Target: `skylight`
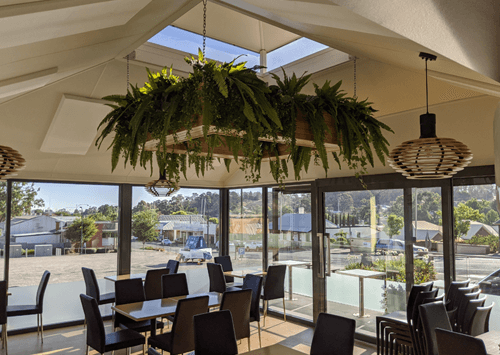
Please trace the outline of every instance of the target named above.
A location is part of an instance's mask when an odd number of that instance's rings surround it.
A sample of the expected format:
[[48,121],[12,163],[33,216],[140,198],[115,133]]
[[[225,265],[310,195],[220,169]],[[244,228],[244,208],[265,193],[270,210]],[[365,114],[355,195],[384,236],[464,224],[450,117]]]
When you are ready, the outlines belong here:
[[275,50],[268,53],[267,56],[267,70],[269,71],[280,67],[298,60],[320,51],[325,49],[329,47],[319,43],[303,37],[294,41]]
[[[149,40],[149,42],[197,55],[199,48],[202,48],[203,41],[203,37],[195,33],[183,30],[172,26],[168,26],[163,30]],[[216,40],[207,37],[206,42],[206,56],[207,58],[223,62],[229,62],[241,55],[241,57],[235,62],[239,63],[245,61],[247,62],[247,67],[252,67],[260,64],[260,58],[258,53]]]

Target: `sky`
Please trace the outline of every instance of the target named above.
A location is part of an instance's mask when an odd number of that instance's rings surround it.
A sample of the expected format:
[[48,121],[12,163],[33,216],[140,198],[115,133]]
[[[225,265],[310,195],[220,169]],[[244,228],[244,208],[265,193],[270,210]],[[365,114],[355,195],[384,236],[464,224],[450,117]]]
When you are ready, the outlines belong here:
[[[98,207],[105,204],[118,206],[118,187],[109,185],[73,184],[47,183],[35,183],[35,187],[39,189],[38,197],[43,199],[45,203],[45,209],[49,208],[55,211],[65,209],[72,212],[81,205],[85,209],[92,205]],[[267,54],[268,71],[289,63],[328,47],[305,38],[302,38]],[[197,55],[198,49],[202,47],[202,36],[170,26],[169,26],[148,41]],[[206,53],[208,58],[228,62],[241,55],[237,62],[247,61],[247,68],[260,63],[259,54],[230,44],[207,38],[206,45]],[[142,200],[153,203],[157,198],[147,193],[143,187],[133,187],[133,207]],[[189,196],[195,193],[202,193],[208,191],[207,189],[182,189],[175,193]]]

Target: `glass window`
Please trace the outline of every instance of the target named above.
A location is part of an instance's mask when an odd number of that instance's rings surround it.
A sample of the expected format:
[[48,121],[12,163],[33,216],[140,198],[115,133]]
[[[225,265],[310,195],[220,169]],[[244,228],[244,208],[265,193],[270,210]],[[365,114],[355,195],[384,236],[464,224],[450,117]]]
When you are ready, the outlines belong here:
[[[189,53],[197,56],[199,48],[202,48],[203,38],[201,35],[180,29],[173,26],[169,26],[148,40],[149,42]],[[247,67],[252,67],[260,64],[260,57],[258,53],[239,47],[213,39],[207,37],[206,42],[206,57],[215,60],[223,62],[230,62],[240,56],[235,63],[247,62]]]
[[272,51],[267,54],[267,70],[269,71],[280,67],[330,47],[303,37],[283,46]]
[[[97,278],[101,293],[114,292],[114,286],[112,282],[104,280],[104,276],[116,274],[117,264],[118,187],[105,185],[14,182],[10,243],[11,241],[9,276],[9,305],[26,304],[35,304],[35,296],[43,273],[47,269],[51,274],[44,299],[44,325],[54,324],[83,319],[83,312],[79,297],[79,293],[86,293],[81,267],[93,268]],[[9,330],[36,326],[36,317],[11,317],[8,324]],[[101,306],[101,315],[106,316],[111,315],[110,305]]]
[[229,191],[229,254],[231,257],[234,270],[262,270],[262,251],[263,247],[262,242],[263,229],[262,210],[262,188],[248,188],[246,189],[233,189]]
[[[145,191],[143,187],[133,187],[132,234],[131,274],[146,273],[148,269],[165,268],[169,259],[179,260],[181,264],[179,271],[187,274],[190,293],[208,292],[208,281],[205,262],[214,262],[214,257],[218,256],[220,235],[219,220],[219,191],[206,189],[190,189],[182,188],[169,197],[165,198],[156,198]],[[140,221],[151,221],[151,230],[146,234],[140,227]]]
[[463,280],[470,279],[471,283],[478,284],[482,292],[480,298],[486,297],[485,306],[489,306],[493,302],[495,303],[489,321],[489,330],[500,330],[500,261],[498,257],[499,235],[499,216],[495,192],[495,185],[470,185],[454,187],[454,211],[455,223],[454,228],[456,275],[456,280]]

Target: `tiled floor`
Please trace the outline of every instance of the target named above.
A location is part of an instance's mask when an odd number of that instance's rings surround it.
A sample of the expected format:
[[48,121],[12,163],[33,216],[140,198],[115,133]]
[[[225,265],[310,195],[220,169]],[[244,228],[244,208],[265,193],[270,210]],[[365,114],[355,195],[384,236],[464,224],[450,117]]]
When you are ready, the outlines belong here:
[[[82,325],[73,327],[63,328],[44,332],[44,342],[42,345],[35,333],[31,333],[22,335],[10,336],[8,342],[8,353],[11,355],[44,354],[61,354],[80,355],[85,354],[85,331]],[[314,330],[308,327],[290,322],[284,322],[282,319],[271,317],[266,318],[266,327],[262,327],[262,346],[266,346],[279,343],[303,352],[309,355],[310,344]],[[369,355],[377,353],[374,345],[356,341],[354,355]],[[252,350],[258,348],[259,343],[258,338],[257,327],[252,325],[251,330],[251,346]],[[248,342],[244,338],[239,345],[239,353],[242,354],[248,351]],[[142,354],[142,347],[137,347],[132,349],[132,354]],[[106,332],[111,331],[110,326],[110,322],[106,322]],[[125,354],[125,350],[115,352],[116,355],[121,355]],[[94,350],[90,354],[98,354]],[[1,349],[0,354],[6,353]]]

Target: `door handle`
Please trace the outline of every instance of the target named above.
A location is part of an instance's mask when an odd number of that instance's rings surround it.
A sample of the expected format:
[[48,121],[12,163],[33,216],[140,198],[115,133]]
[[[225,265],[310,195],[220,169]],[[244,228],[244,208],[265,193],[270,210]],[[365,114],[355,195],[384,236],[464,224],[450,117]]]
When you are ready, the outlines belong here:
[[331,276],[331,246],[329,234],[325,234],[325,235],[327,242],[327,270],[325,274],[327,276]]
[[324,255],[324,238],[323,233],[317,233],[317,237],[319,238],[319,245],[320,243],[319,249],[319,253],[320,265],[318,277],[321,278],[325,278],[325,274]]

